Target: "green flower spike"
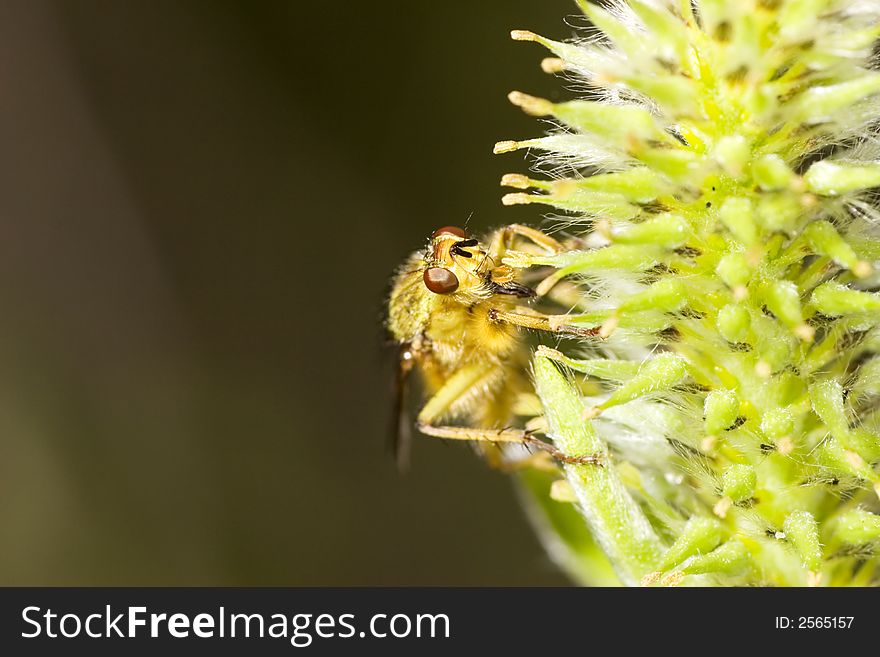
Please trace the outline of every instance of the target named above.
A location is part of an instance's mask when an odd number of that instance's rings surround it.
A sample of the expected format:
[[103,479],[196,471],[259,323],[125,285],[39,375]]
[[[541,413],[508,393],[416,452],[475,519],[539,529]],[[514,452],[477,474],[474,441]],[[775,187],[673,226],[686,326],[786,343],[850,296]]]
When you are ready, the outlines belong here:
[[556,475],[534,470],[519,475],[524,501],[551,553],[576,580],[585,584],[838,586],[880,584],[880,276],[875,269],[880,258],[880,74],[868,66],[880,29],[880,3],[851,0],[614,0],[599,4],[580,0],[588,26],[574,42],[557,41],[516,29],[513,39],[538,43],[550,51],[541,68],[566,79],[581,97],[556,103],[515,90],[509,100],[524,111],[555,125],[545,137],[497,143],[496,154],[526,149],[536,157],[536,178],[514,173],[504,177],[504,205],[539,204],[555,208],[554,218],[577,246],[556,254],[508,252],[506,265],[550,268],[537,293],[550,296],[560,284],[578,290],[569,321],[598,329],[598,336],[538,350],[532,368],[544,416],[531,419],[566,455],[601,455],[602,464],[566,463]]

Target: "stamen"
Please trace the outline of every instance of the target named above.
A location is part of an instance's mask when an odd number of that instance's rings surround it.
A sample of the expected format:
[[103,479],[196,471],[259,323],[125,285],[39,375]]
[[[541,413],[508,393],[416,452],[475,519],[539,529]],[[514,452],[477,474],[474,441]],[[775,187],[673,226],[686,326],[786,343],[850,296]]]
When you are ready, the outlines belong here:
[[755,372],[758,377],[762,379],[769,379],[772,375],[772,368],[770,364],[765,361],[761,360],[755,366]]
[[516,106],[521,108],[524,112],[530,115],[539,117],[549,115],[553,113],[553,104],[548,100],[536,97],[517,91],[511,91],[508,95],[509,101]]
[[869,276],[873,273],[873,266],[869,262],[861,260],[863,261],[858,261],[852,270],[853,275],[860,279],[865,278]]
[[790,436],[785,436],[777,441],[776,445],[778,453],[784,456],[788,456],[794,451],[795,447],[794,442]]
[[511,193],[503,196],[501,200],[503,205],[508,206],[528,204],[532,202],[532,196],[524,193]]
[[510,34],[511,39],[519,41],[538,41],[539,36],[533,32],[526,30],[512,30]]
[[600,328],[599,333],[600,337],[606,339],[612,335],[619,325],[619,318],[614,315],[605,320],[605,321]]
[[529,179],[524,175],[512,173],[513,174],[505,174],[501,180],[501,186],[519,189],[528,189],[530,185]]
[[854,468],[858,470],[867,466],[863,458],[858,454],[852,451],[845,450],[844,455],[845,460]]
[[733,504],[732,500],[727,497],[723,497],[713,506],[713,513],[717,516],[722,519],[726,518],[728,512]]
[[570,483],[564,479],[560,479],[552,482],[550,492],[551,499],[560,502],[573,503],[578,501],[574,490]]
[[518,150],[520,146],[518,142],[510,140],[497,142],[494,146],[493,151],[494,154],[499,154],[511,152]]
[[545,73],[552,74],[557,74],[563,72],[564,68],[564,63],[563,59],[550,57],[548,58],[544,58],[541,63],[541,68]]
[[584,410],[581,416],[584,421],[589,421],[597,417],[602,414],[602,409],[595,407],[588,408]]
[[807,324],[801,324],[793,329],[794,335],[804,342],[811,343],[815,336],[815,329],[811,326]]

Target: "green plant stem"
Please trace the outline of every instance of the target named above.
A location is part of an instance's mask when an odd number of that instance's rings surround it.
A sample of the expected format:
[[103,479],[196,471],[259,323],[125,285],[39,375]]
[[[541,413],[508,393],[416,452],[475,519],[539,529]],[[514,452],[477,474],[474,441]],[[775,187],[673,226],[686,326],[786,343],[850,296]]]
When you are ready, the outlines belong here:
[[544,407],[551,437],[556,447],[569,456],[600,455],[604,460],[603,465],[587,464],[565,464],[564,469],[566,478],[574,491],[580,510],[597,541],[613,565],[620,580],[627,585],[637,585],[644,576],[656,569],[662,550],[662,545],[649,522],[628,492],[609,459],[609,449],[598,436],[589,421],[583,419],[584,406],[578,394],[552,361],[539,355],[534,362],[538,394]]

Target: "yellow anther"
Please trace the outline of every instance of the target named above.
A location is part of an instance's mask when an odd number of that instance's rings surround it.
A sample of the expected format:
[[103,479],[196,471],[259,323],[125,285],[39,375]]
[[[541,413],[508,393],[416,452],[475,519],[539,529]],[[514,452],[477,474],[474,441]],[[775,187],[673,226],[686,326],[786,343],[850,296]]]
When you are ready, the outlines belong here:
[[517,91],[511,91],[508,95],[509,101],[514,105],[521,108],[526,113],[533,116],[545,116],[553,113],[553,104],[548,100],[536,97]]
[[530,31],[526,30],[512,30],[510,35],[513,40],[522,41],[538,41],[538,35]]
[[503,205],[508,206],[527,204],[531,202],[532,197],[528,194],[522,193],[511,193],[503,196],[501,200]]
[[515,141],[509,140],[497,142],[494,146],[493,151],[494,154],[498,154],[510,152],[515,151],[519,148],[519,143]]
[[550,57],[548,58],[544,58],[541,62],[541,68],[545,73],[552,74],[556,74],[561,73],[564,69],[564,61],[558,58]]
[[512,173],[510,174],[505,174],[501,180],[501,186],[509,187],[519,189],[528,189],[530,186],[530,181],[526,176],[519,174]]

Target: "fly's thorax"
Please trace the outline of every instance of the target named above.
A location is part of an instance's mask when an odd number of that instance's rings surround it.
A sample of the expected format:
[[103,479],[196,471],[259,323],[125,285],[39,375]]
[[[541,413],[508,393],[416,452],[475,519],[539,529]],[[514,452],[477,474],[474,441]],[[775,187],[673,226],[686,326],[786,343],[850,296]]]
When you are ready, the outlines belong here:
[[477,304],[470,308],[467,332],[472,349],[476,352],[487,354],[490,358],[505,359],[519,347],[523,344],[523,335],[518,328],[510,324],[497,321],[493,316],[493,310],[510,308],[511,304],[504,302],[491,305],[483,303]]
[[499,322],[492,317],[492,309],[498,307],[506,308],[508,303],[492,304],[481,302],[464,304],[453,298],[441,298],[426,328],[425,334],[438,360],[446,366],[453,369],[464,363],[478,361],[489,361],[502,362],[520,345],[522,337],[517,328],[508,324]]

